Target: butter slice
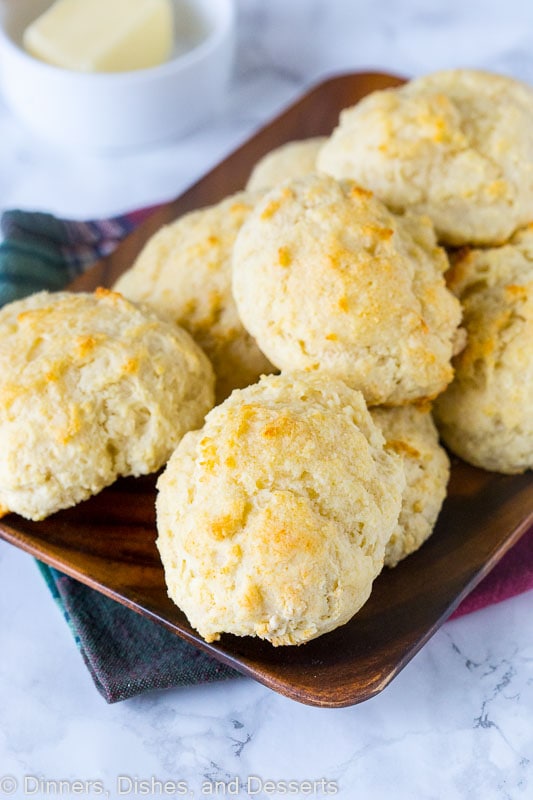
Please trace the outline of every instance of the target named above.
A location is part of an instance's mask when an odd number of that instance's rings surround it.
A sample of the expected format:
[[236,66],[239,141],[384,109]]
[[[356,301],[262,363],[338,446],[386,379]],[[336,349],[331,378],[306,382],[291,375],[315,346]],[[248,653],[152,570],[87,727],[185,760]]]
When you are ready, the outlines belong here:
[[23,40],[25,49],[33,56],[48,63],[65,69],[86,72],[117,72],[141,69],[157,65],[168,59],[173,49],[173,17],[171,0],[58,0],[38,18],[25,30]]

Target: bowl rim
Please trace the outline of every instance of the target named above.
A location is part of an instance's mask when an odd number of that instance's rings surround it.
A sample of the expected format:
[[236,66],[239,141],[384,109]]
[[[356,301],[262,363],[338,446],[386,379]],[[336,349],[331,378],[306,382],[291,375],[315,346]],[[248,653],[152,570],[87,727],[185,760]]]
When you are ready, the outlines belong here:
[[[231,33],[235,27],[236,13],[234,0],[211,0],[201,4],[214,22],[213,29],[188,51],[172,57],[161,64],[141,69],[116,72],[87,72],[65,69],[40,60],[28,53],[7,33],[3,19],[0,22],[0,50],[2,49],[29,69],[45,74],[52,78],[60,78],[87,82],[96,85],[112,83],[119,87],[127,84],[148,81],[171,76],[184,72],[197,63],[202,61],[218,48]],[[198,0],[187,0],[194,7]]]

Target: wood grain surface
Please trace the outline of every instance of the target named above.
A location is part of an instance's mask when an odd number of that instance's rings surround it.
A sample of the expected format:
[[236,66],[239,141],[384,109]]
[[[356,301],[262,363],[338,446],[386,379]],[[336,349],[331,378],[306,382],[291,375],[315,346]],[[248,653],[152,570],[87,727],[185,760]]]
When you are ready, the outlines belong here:
[[[155,477],[121,480],[89,500],[36,524],[12,514],[0,521],[0,535],[13,544],[166,627],[221,660],[279,692],[303,703],[334,708],[358,703],[381,691],[434,633],[459,603],[533,522],[533,481],[531,475],[507,476],[478,470],[453,458],[450,489],[434,534],[424,546],[393,570],[385,570],[376,581],[369,601],[348,624],[301,647],[275,647],[255,639],[224,636],[220,642],[208,646],[191,628],[183,615],[167,597],[162,568],[155,545]],[[108,286],[128,267],[146,240],[163,224],[192,209],[213,203],[243,186],[257,158],[285,141],[328,133],[336,123],[339,111],[373,90],[400,83],[402,79],[380,74],[351,74],[333,78],[318,85],[175,201],[161,208],[109,256],[76,281],[72,288],[89,291],[99,285]]]

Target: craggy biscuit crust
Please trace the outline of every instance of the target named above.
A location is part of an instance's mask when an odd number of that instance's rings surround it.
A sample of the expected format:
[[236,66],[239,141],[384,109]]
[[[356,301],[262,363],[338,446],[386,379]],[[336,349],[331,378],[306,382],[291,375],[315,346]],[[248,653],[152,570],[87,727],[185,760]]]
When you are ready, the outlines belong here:
[[290,178],[303,177],[316,171],[316,162],[318,153],[327,140],[327,137],[313,137],[308,139],[291,141],[269,152],[258,161],[252,171],[246,185],[247,191],[267,190]]
[[55,293],[42,292],[4,307],[0,312],[0,507],[37,521],[60,509],[69,507],[100,491],[119,476],[147,474],[161,468],[185,432],[200,425],[213,403],[214,376],[207,358],[186,332],[171,323],[162,322],[153,312],[136,307],[118,294],[101,288],[92,294]]
[[231,293],[231,260],[234,241],[241,226],[250,213],[259,195],[242,192],[225,199],[219,204],[188,213],[175,222],[163,227],[149,240],[133,265],[115,284],[115,288],[131,300],[148,304],[161,315],[173,320],[185,328],[210,358],[217,377],[216,393],[219,402],[235,388],[243,387],[256,381],[261,374],[272,372],[273,368],[241,323]]
[[476,70],[458,69],[438,72],[410,81],[402,87],[375,92],[341,113],[339,125],[317,157],[318,168],[338,178],[352,178],[371,190],[394,211],[409,209],[431,216],[441,242],[452,245],[472,244],[485,245],[503,243],[519,227],[533,219],[533,92],[530,87],[513,79]]
[[276,645],[304,643],[348,621],[368,598],[374,578],[382,569],[386,544],[398,518],[405,481],[400,457],[385,450],[383,436],[372,421],[361,395],[338,381],[326,381],[300,374],[263,377],[258,384],[236,392],[209,413],[202,430],[185,435],[158,481],[157,518],[159,536],[157,542],[164,566],[169,595],[208,642],[218,639],[223,632],[259,636]]
[[455,359],[455,380],[436,402],[434,411],[442,437],[450,449],[466,461],[491,471],[517,474],[533,467],[533,225],[516,233],[507,245],[497,248],[463,250],[456,258],[449,274],[449,284],[463,304],[467,341],[466,347]]
[[436,243],[430,219],[393,215],[369,192],[350,181],[339,182],[327,175],[315,175],[283,183],[266,194],[254,209],[236,238],[233,265],[233,292],[242,321],[272,362],[282,370],[320,371],[326,378],[341,379],[363,393],[368,404],[398,405],[438,395],[452,379],[451,359],[460,320],[460,304],[446,288],[443,275],[449,264],[445,252]]
[[386,547],[385,566],[392,567],[418,549],[432,533],[446,495],[450,468],[448,456],[439,443],[438,431],[433,421],[429,408],[412,405],[399,408],[385,408],[375,407],[371,409],[372,418],[384,435],[387,448],[398,454],[402,459],[406,478],[406,486],[402,500],[402,507],[397,525]]

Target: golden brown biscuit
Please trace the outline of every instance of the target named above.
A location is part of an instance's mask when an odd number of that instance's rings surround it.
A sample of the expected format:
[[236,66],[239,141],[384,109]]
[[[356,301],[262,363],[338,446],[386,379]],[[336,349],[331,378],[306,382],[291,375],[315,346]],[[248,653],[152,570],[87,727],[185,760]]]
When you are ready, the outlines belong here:
[[299,178],[316,171],[316,161],[318,153],[326,141],[328,137],[313,137],[308,139],[289,142],[271,151],[258,161],[251,173],[246,186],[247,191],[266,190],[289,178]]
[[533,219],[533,89],[511,78],[473,70],[457,69],[438,72],[413,80],[401,87],[375,92],[341,113],[339,125],[318,155],[318,168],[338,178],[351,178],[374,191],[379,198],[395,211],[411,210],[430,215],[441,241],[453,245],[469,244],[501,244],[520,226]]
[[458,255],[449,276],[449,285],[462,302],[468,339],[466,348],[455,358],[455,379],[435,405],[435,415],[442,437],[451,450],[468,462],[492,471],[517,474],[533,467],[533,225],[517,233],[507,245],[498,248],[465,250]]
[[116,293],[101,289],[93,294],[40,293],[8,305],[0,311],[0,506],[30,519],[40,520],[60,509],[72,506],[114,482],[118,476],[147,474],[161,468],[185,432],[202,424],[203,417],[212,405],[214,376],[207,358],[186,332],[171,323],[162,322],[150,311],[136,307]]
[[460,305],[446,287],[443,275],[449,264],[445,252],[436,245],[433,228],[428,218],[394,216],[372,194],[350,181],[339,182],[326,175],[313,175],[274,187],[258,204],[238,234],[234,249],[233,272],[233,292],[242,321],[271,362],[283,370],[321,371],[362,391],[368,404],[401,404],[437,395],[452,380],[451,358],[460,317]]
[[423,408],[412,405],[399,408],[387,408],[375,407],[371,409],[372,418],[384,434],[387,448],[398,454],[402,459],[406,478],[406,485],[402,500],[402,507],[397,525],[386,547],[385,566],[394,567],[398,562],[418,549],[432,533],[445,497],[449,474],[449,460],[445,451],[440,445],[437,429],[427,406]]
[[273,368],[241,323],[237,313],[231,292],[231,259],[234,239],[259,196],[242,192],[227,198],[217,205],[191,212],[161,229],[149,240],[132,267],[115,283],[115,289],[130,299],[148,304],[161,315],[182,325],[202,348],[211,360],[217,379],[216,393],[219,402],[237,387],[243,387],[256,381],[261,374],[272,372]]
[[203,429],[184,436],[159,480],[157,504],[158,544],[164,566],[169,595],[208,642],[218,639],[223,632],[263,637],[275,645],[303,643],[337,627],[350,619],[368,598],[373,580],[382,568],[386,543],[398,519],[405,480],[400,458],[384,450],[384,439],[367,411],[362,395],[333,380],[324,382],[313,376],[287,374],[262,378],[258,384],[236,392],[208,414]]

